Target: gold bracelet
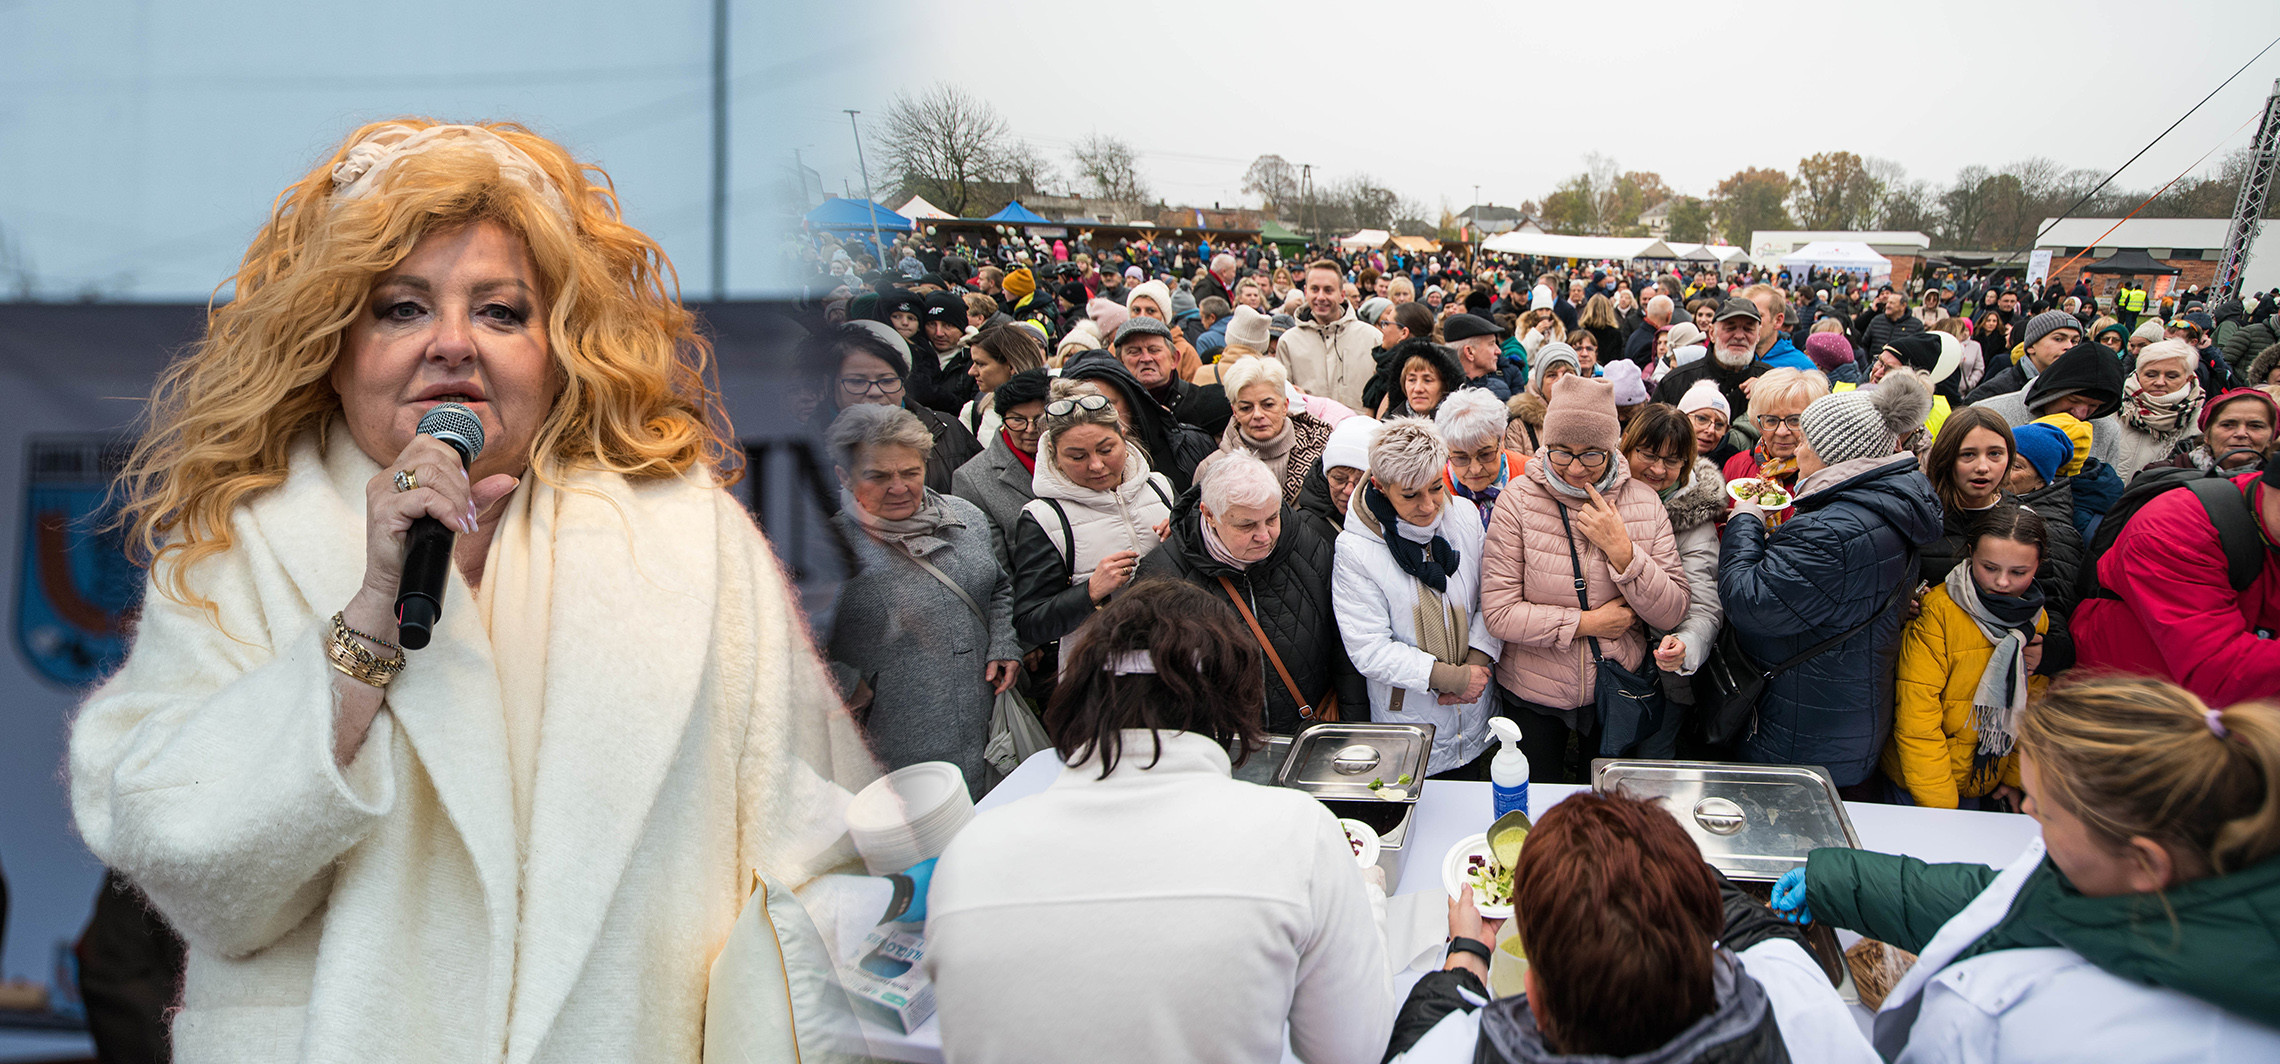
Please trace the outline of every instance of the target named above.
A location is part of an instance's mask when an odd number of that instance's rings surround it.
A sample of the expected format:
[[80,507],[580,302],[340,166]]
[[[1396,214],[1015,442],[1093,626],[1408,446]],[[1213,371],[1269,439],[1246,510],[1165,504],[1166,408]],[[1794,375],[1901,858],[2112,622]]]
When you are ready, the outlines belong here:
[[392,658],[378,658],[354,639],[342,613],[336,612],[331,621],[331,637],[326,646],[327,656],[335,670],[357,681],[376,688],[385,688],[408,663],[400,646]]

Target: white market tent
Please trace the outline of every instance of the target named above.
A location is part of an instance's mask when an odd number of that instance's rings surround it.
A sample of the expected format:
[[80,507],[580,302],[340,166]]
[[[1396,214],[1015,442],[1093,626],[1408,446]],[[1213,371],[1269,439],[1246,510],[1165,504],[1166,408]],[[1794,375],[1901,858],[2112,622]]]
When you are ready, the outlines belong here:
[[1726,245],[1703,245],[1702,250],[1708,253],[1706,257],[1722,263],[1749,262],[1750,257],[1746,250],[1738,246]]
[[913,220],[940,219],[953,219],[957,216],[943,210],[927,201],[921,196],[913,196],[910,200],[897,209],[896,213]]
[[1569,259],[1626,261],[1639,258],[1675,258],[1664,242],[1650,238],[1629,238],[1574,236],[1513,231],[1492,237],[1482,243],[1481,249],[1487,252]]
[[1781,257],[1781,264],[1790,268],[1823,268],[1867,273],[1873,278],[1890,275],[1892,264],[1890,259],[1859,242],[1817,241],[1796,249]]
[[1362,229],[1351,235],[1341,238],[1339,244],[1342,250],[1361,250],[1381,248],[1391,241],[1392,237],[1388,230]]

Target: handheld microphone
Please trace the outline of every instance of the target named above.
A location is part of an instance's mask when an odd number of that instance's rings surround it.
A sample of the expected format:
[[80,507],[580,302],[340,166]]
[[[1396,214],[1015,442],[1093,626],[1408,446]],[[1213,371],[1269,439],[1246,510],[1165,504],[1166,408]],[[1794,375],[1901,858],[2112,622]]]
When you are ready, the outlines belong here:
[[[399,642],[405,649],[420,649],[428,645],[440,616],[455,540],[453,529],[432,517],[417,517],[407,533],[405,558],[395,608],[399,626]],[[418,423],[417,433],[434,437],[456,450],[464,467],[471,464],[484,448],[484,434],[480,423],[469,408],[459,403],[440,403],[424,415]]]

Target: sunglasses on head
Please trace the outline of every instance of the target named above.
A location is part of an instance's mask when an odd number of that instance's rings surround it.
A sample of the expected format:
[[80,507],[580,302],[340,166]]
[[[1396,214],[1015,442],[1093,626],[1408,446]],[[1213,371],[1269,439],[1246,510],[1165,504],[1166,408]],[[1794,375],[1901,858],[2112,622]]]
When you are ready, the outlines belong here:
[[1079,409],[1095,412],[1108,408],[1111,404],[1106,397],[1096,394],[1092,394],[1071,398],[1067,398],[1055,401],[1048,405],[1046,412],[1049,416],[1061,417],[1069,415]]

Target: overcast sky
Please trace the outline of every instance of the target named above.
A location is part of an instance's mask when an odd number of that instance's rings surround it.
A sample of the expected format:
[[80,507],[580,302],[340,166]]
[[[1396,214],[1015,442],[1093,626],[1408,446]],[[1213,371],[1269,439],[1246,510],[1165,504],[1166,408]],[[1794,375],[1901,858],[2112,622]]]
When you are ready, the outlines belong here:
[[[797,151],[830,190],[862,191],[846,107],[876,118],[900,91],[947,80],[993,101],[1017,132],[1066,167],[1067,146],[1092,131],[1124,137],[1140,151],[1148,184],[1173,203],[1236,203],[1245,166],[1264,152],[1311,165],[1324,184],[1359,171],[1428,206],[1539,198],[1596,151],[1696,195],[1745,165],[1792,169],[1801,156],[1833,149],[1889,158],[1936,185],[1962,167],[2046,155],[2070,167],[2110,170],[2280,33],[2280,5],[2267,0],[2064,4],[2001,2],[1732,7],[1701,3],[1187,3],[798,4],[735,2],[731,292],[758,292],[767,213],[761,197]],[[611,170],[631,219],[665,243],[693,296],[708,293],[710,0],[396,1],[386,5],[317,5],[268,0],[0,0],[0,234],[51,298],[88,290],[135,298],[198,298],[227,276],[272,199],[361,121],[402,113],[521,119]],[[2277,48],[2119,179],[2145,189],[2244,143],[2280,66]],[[884,183],[876,139],[867,139],[874,180]],[[2125,96],[2088,87],[2127,83]]]

